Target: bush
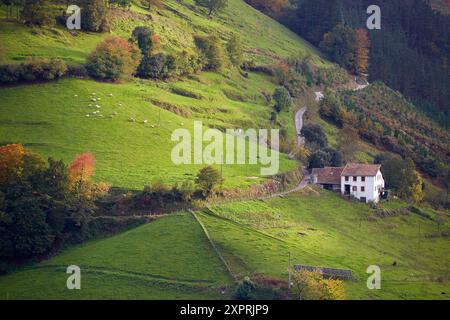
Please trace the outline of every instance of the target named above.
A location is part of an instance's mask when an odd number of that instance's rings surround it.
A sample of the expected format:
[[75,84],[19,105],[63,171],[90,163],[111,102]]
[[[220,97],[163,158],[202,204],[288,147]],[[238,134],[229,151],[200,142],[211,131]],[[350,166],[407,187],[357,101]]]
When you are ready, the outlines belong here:
[[232,64],[239,67],[242,63],[243,59],[243,49],[241,40],[239,36],[240,35],[234,34],[230,39],[227,44],[226,48],[228,53],[229,58]]
[[26,60],[26,62],[19,65],[6,65],[0,66],[0,84],[9,84],[30,81],[46,81],[55,80],[63,76],[67,71],[67,66],[63,60],[56,58],[51,59],[43,58],[37,58],[33,57]]
[[137,70],[137,76],[141,78],[160,79],[165,79],[172,75],[176,74],[177,66],[176,58],[172,55],[167,55],[161,53],[151,56],[145,55],[142,60]]
[[276,88],[276,89],[273,95],[273,99],[275,100],[275,109],[278,113],[282,111],[288,111],[291,109],[293,102],[292,98],[290,94],[284,86],[283,86]]
[[111,36],[98,45],[94,51],[88,58],[86,67],[90,76],[97,79],[111,81],[115,81],[131,77],[136,71],[141,56],[138,48],[133,44],[117,36]]
[[234,299],[239,300],[249,300],[253,299],[256,286],[255,285],[250,279],[246,277],[242,282],[240,282],[234,294]]
[[219,38],[215,35],[209,36],[203,36],[197,35],[193,38],[197,47],[201,52],[206,60],[205,69],[211,71],[220,71],[226,64],[226,58],[225,51]]
[[212,194],[217,185],[221,183],[223,181],[218,170],[211,166],[206,166],[200,170],[196,178],[196,183],[203,193],[204,196],[206,197]]

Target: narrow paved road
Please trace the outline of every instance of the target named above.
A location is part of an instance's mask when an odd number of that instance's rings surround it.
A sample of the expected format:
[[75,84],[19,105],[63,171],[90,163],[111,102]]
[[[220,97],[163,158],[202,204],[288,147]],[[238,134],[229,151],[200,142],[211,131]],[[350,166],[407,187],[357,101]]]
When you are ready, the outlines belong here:
[[296,112],[295,117],[295,124],[298,140],[298,145],[301,146],[304,144],[304,137],[301,136],[301,132],[303,125],[303,116],[306,111],[307,107],[303,107]]

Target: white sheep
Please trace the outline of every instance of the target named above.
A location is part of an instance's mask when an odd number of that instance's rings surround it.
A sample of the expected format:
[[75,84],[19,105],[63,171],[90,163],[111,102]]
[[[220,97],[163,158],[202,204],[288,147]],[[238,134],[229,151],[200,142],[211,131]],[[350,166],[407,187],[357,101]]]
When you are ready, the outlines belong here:
[[148,121],[149,120],[145,120],[142,122],[146,124]]

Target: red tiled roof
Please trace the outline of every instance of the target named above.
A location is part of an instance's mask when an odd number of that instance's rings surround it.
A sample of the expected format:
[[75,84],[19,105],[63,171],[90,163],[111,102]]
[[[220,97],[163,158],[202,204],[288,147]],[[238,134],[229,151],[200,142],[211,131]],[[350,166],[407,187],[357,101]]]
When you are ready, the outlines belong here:
[[327,167],[323,168],[313,168],[312,173],[312,175],[317,177],[317,183],[320,184],[340,184],[341,182],[341,174],[344,168],[342,167]]
[[342,176],[375,176],[380,169],[381,165],[365,164],[348,163],[344,168],[342,172]]

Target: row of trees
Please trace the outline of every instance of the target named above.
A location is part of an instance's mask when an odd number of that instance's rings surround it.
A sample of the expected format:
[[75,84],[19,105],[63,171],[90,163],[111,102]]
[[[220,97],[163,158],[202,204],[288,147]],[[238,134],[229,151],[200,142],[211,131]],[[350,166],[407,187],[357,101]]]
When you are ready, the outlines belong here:
[[48,253],[57,245],[72,237],[78,237],[87,231],[87,226],[95,211],[95,200],[109,189],[108,185],[102,183],[98,184],[92,183],[91,178],[93,173],[95,162],[92,154],[84,154],[76,157],[68,167],[61,161],[50,158],[46,161],[40,156],[26,149],[21,145],[13,144],[0,147],[0,259],[21,259],[34,257]]
[[172,77],[189,75],[203,70],[210,71],[221,71],[226,66],[230,65],[239,68],[243,60],[243,47],[239,36],[233,34],[224,47],[221,40],[216,35],[204,36],[196,35],[194,38],[197,49],[186,49],[181,52],[173,53],[161,53],[160,37],[149,28],[144,26],[134,28],[129,41],[117,36],[110,36],[101,43],[97,47],[88,58],[86,67],[88,72],[93,78],[110,81],[118,81],[135,75],[142,78],[151,79],[166,79]]

